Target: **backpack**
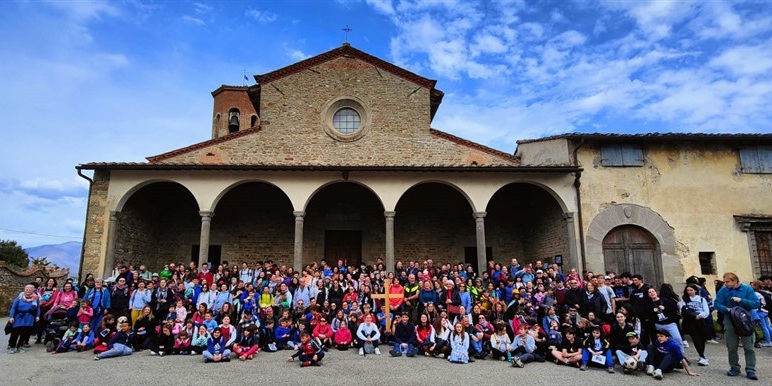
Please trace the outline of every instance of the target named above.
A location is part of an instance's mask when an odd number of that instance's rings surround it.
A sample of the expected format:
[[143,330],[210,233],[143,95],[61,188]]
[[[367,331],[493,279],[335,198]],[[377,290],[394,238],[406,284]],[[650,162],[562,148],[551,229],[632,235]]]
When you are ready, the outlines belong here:
[[752,317],[751,313],[747,310],[738,306],[736,306],[729,309],[729,314],[731,321],[733,327],[736,334],[743,337],[749,336],[755,333],[755,324]]

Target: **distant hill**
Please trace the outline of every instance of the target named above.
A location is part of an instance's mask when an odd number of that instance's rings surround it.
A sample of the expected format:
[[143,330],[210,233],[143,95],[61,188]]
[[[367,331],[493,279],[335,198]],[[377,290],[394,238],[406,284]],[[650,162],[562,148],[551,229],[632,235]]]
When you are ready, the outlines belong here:
[[73,241],[60,244],[38,246],[24,249],[29,254],[30,258],[38,258],[47,257],[48,261],[62,268],[68,268],[70,271],[70,276],[76,276],[78,272],[82,247],[82,243]]

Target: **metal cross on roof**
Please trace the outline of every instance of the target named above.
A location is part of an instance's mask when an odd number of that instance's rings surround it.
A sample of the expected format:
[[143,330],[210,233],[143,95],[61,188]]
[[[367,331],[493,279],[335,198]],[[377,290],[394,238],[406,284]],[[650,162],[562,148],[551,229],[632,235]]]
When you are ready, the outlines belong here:
[[349,25],[346,25],[345,28],[341,29],[345,32],[345,42],[348,43],[348,36],[349,32],[353,31],[354,30],[350,28]]

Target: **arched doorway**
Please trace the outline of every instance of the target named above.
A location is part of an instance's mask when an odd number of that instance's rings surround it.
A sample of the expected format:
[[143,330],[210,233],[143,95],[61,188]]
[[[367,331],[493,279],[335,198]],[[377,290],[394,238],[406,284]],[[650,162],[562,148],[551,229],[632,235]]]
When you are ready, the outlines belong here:
[[605,269],[616,273],[629,272],[633,274],[641,274],[646,282],[650,283],[654,288],[659,289],[663,278],[659,244],[653,235],[644,229],[636,226],[624,225],[612,229],[603,240],[603,252]]

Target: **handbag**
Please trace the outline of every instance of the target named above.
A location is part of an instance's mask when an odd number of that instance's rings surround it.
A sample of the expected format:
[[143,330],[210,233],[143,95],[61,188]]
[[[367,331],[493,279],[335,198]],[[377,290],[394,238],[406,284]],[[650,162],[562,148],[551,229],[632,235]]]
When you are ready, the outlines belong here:
[[11,332],[13,328],[13,326],[9,319],[6,324],[5,327],[4,332],[5,330],[5,335],[9,335]]
[[449,304],[447,308],[448,308],[447,310],[449,314],[454,314],[458,315],[460,312],[460,307],[459,305]]

